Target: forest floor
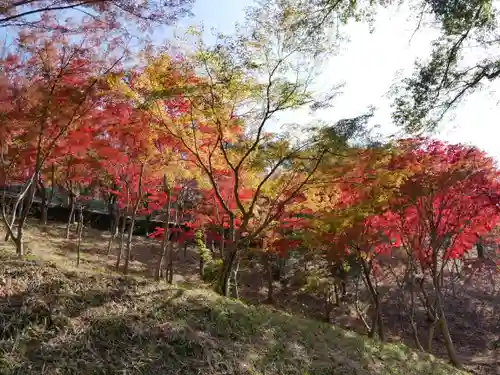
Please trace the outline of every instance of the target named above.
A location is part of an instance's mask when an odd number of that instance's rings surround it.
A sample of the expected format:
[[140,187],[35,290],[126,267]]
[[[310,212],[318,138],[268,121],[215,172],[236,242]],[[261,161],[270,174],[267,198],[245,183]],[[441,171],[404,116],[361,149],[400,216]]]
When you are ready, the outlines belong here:
[[[55,374],[57,368],[64,374],[96,374],[115,373],[139,374],[166,373],[195,374],[199,373],[238,374],[460,374],[442,365],[436,370],[431,357],[411,352],[403,345],[379,345],[373,341],[317,320],[322,316],[322,302],[292,287],[277,289],[275,306],[260,306],[265,297],[265,277],[248,277],[245,268],[241,272],[240,292],[245,304],[217,297],[198,279],[198,257],[191,251],[178,251],[174,260],[175,287],[150,281],[159,255],[159,241],[139,237],[135,238],[129,278],[120,276],[114,271],[115,255],[106,255],[108,234],[88,229],[82,244],[81,264],[76,268],[76,235],[66,241],[64,225],[51,224],[41,227],[30,220],[26,233],[28,255],[21,261],[6,255],[13,252],[11,243],[0,242],[0,287],[8,297],[0,309],[0,365],[0,374]],[[468,370],[477,374],[498,374],[500,367],[500,351],[492,345],[500,336],[499,274],[483,274],[474,277],[459,288],[453,304],[448,305],[451,332],[458,350]],[[397,298],[385,295],[386,326],[391,341],[412,344],[408,329],[403,322]],[[363,332],[363,328],[351,307],[342,306],[334,314],[335,326]],[[446,358],[442,340],[436,335],[434,350],[436,355]]]

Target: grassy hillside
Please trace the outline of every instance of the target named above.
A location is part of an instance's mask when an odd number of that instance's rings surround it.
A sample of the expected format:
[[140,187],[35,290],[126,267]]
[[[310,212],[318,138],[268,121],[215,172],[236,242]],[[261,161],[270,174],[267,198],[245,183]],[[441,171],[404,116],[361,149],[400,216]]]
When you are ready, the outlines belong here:
[[250,307],[238,302],[222,298],[207,290],[192,290],[155,284],[147,280],[108,275],[104,276],[59,268],[55,263],[44,263],[35,260],[20,261],[3,252],[0,256],[0,347],[0,374],[76,374],[80,375],[103,374],[329,374],[459,375],[463,374],[431,356],[416,353],[402,345],[381,345],[364,337],[321,323],[271,311],[263,307]]

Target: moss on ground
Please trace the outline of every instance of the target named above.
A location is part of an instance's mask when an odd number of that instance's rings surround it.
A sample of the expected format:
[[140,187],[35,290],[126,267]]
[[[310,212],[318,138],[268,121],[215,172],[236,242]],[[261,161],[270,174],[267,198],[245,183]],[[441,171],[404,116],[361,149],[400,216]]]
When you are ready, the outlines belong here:
[[109,275],[101,276],[80,271],[69,271],[54,264],[37,262],[37,260],[21,261],[3,253],[0,257],[0,337],[0,374],[68,374],[82,375],[113,374],[202,374],[261,375],[266,374],[393,375],[456,375],[465,374],[431,356],[415,352],[403,345],[383,345],[367,338],[322,323],[268,310],[264,307],[250,307],[239,302],[223,298],[207,290],[192,290],[153,283],[147,280]]

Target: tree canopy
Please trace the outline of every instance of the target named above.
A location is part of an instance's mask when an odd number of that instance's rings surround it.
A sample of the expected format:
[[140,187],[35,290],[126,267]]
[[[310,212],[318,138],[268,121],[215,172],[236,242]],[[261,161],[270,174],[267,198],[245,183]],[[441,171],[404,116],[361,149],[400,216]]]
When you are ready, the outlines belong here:
[[[465,263],[475,252],[482,263],[498,261],[498,254],[486,256],[485,246],[494,250],[498,240],[500,175],[494,160],[476,147],[452,144],[427,137],[404,137],[388,141],[378,138],[368,124],[373,112],[329,122],[312,121],[300,127],[280,123],[280,113],[306,109],[313,111],[331,106],[340,88],[333,83],[322,93],[313,84],[322,75],[321,66],[342,39],[326,30],[353,20],[370,20],[379,7],[394,5],[391,1],[268,0],[248,9],[246,21],[231,35],[217,34],[215,43],[207,43],[201,31],[189,29],[191,45],[186,49],[148,48],[131,56],[120,41],[105,39],[105,28],[84,27],[73,29],[53,26],[56,11],[69,8],[92,13],[93,26],[131,15],[143,21],[170,22],[189,2],[163,2],[159,14],[153,3],[103,2],[15,2],[5,9],[0,25],[26,26],[15,38],[15,45],[0,60],[0,155],[1,215],[7,241],[12,241],[20,258],[26,255],[24,232],[28,218],[36,211],[43,227],[53,211],[65,214],[67,241],[75,239],[78,267],[86,229],[100,220],[100,231],[109,230],[106,256],[110,256],[118,237],[114,270],[131,274],[139,250],[136,233],[141,230],[155,250],[154,279],[173,283],[180,257],[193,249],[200,280],[224,295],[239,298],[240,264],[255,279],[266,279],[268,303],[274,300],[275,281],[300,284],[300,290],[321,299],[328,320],[335,306],[348,298],[346,290],[351,284],[356,312],[369,334],[387,340],[384,319],[386,300],[401,298],[416,346],[430,352],[436,325],[440,326],[448,356],[457,367],[461,362],[449,328],[445,300],[454,298],[456,280],[463,276]],[[422,15],[428,13],[440,22],[442,33],[428,62],[418,65],[417,75],[402,82],[404,94],[396,98],[394,120],[410,132],[432,127],[460,98],[486,80],[493,80],[499,74],[495,57],[465,69],[458,63],[468,43],[475,39],[486,47],[495,34],[494,7],[484,1],[424,1],[420,2]],[[426,313],[428,346],[421,343],[414,315]],[[358,307],[360,283],[369,306],[363,311]],[[33,24],[27,17],[40,11],[42,16]],[[71,231],[76,220],[76,240]]]
[[[497,2],[490,0],[457,1],[453,0],[420,0],[407,2],[413,11],[412,17],[417,25],[415,32],[426,26],[438,27],[440,34],[433,42],[431,54],[425,59],[416,62],[413,74],[398,84],[394,94],[393,121],[410,133],[436,129],[441,120],[462,102],[467,96],[495,79],[499,76],[497,47],[499,31],[497,21],[499,9]],[[341,31],[338,26],[352,20],[372,23],[380,7],[396,7],[400,2],[390,0],[372,1],[343,1],[331,0],[299,1],[291,0],[281,2],[286,9],[293,9],[300,15],[294,26],[306,34],[320,39],[319,35],[326,35]]]

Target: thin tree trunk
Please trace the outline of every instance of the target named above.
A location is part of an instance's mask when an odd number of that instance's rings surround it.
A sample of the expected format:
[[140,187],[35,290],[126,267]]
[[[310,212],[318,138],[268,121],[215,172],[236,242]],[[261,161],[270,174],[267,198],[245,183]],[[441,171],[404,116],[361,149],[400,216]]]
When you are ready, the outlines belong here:
[[339,306],[340,304],[340,300],[339,289],[339,285],[338,287],[339,281],[337,280],[335,280],[334,285],[335,303],[335,305]]
[[419,350],[424,351],[424,349],[420,341],[418,329],[414,318],[415,316],[415,290],[414,279],[413,277],[410,281],[410,309],[409,313],[410,325],[412,329],[412,333],[414,341]]
[[[205,274],[205,258],[204,249],[200,249],[198,248],[199,256],[199,275],[201,280],[204,280]],[[197,242],[197,247],[198,247],[198,243]]]
[[107,249],[107,255],[109,256],[111,252],[111,250],[113,243],[119,232],[120,213],[119,211],[114,220],[112,231],[108,242]]
[[368,334],[369,339],[370,338],[374,338],[377,331],[377,319],[373,316],[372,315],[371,322],[372,324],[371,329]]
[[23,237],[24,232],[23,230],[32,204],[35,193],[35,186],[33,181],[30,187],[28,196],[26,198],[23,205],[23,209],[21,213],[21,217],[19,219],[17,230],[17,234],[15,239],[16,245],[16,252],[19,257],[24,257],[24,246],[23,241],[24,235]]
[[115,239],[119,232],[120,222],[119,224],[120,218],[120,211],[116,207],[116,196],[113,194],[111,194],[107,204],[108,212],[110,216],[111,221],[110,226],[110,236],[107,247],[107,255],[110,256],[112,246]]
[[52,163],[51,168],[51,190],[47,200],[46,210],[43,215],[44,215],[44,225],[46,225],[48,221],[48,212],[49,206],[53,201],[55,194],[56,179],[55,174],[55,165],[56,164]]
[[[179,236],[179,232],[172,232],[170,235],[170,239],[167,245],[166,264],[166,268],[165,281],[170,284],[174,283],[173,282],[173,260],[174,244],[174,240]],[[176,230],[179,229],[176,221],[177,217],[175,217],[174,222],[175,222]],[[177,212],[176,211],[176,216],[177,216]]]
[[477,252],[479,260],[480,259],[484,259],[485,257],[485,252],[483,244],[482,245],[481,240],[480,238],[476,244]]
[[355,289],[354,304],[356,311],[358,315],[368,332],[371,332],[371,328],[365,317],[363,312],[361,310],[359,304],[359,283],[360,279],[358,277],[355,281]]
[[39,181],[39,191],[38,189],[41,198],[40,217],[40,224],[45,225],[47,224],[48,208],[48,199],[46,190],[44,185],[42,181]]
[[17,217],[21,217],[23,212],[24,212],[24,208],[26,200],[26,199],[27,198],[23,199],[18,207]]
[[204,260],[202,256],[200,256],[199,263],[199,275],[201,280],[204,280],[205,274],[205,264]]
[[227,250],[227,254],[224,260],[222,269],[219,277],[218,288],[218,292],[224,296],[229,296],[230,292],[230,279],[231,275],[234,265],[236,259],[238,255],[238,250],[236,244],[232,244]]
[[70,211],[67,224],[66,231],[66,239],[69,239],[70,235],[70,231],[71,225],[72,224],[75,212],[75,198],[73,194],[71,193],[70,192],[69,201],[70,207]]
[[230,280],[234,265],[235,262],[238,256],[238,244],[236,241],[236,234],[234,222],[234,217],[230,217],[230,245],[227,250],[227,254],[223,259],[223,264],[222,269],[220,273],[218,282],[217,287],[217,291],[224,296],[228,296],[230,292]]
[[387,341],[386,340],[385,330],[383,320],[380,303],[380,301],[377,307],[377,315],[378,327],[378,331],[379,339],[383,342]]
[[[220,227],[221,233],[221,241],[219,249],[220,259],[224,259],[224,247],[225,233],[224,226],[223,224],[224,220],[222,220],[221,229]],[[214,197],[213,203],[215,207],[216,213],[216,217],[219,218],[219,209],[215,199]],[[215,228],[217,228],[216,225]]]
[[114,241],[114,240],[118,234],[119,230],[117,225],[114,231],[112,232],[110,237],[108,241],[107,250],[107,255],[109,256],[111,252],[112,245]]
[[131,221],[128,232],[126,245],[125,249],[125,253],[123,270],[123,274],[128,274],[129,264],[131,255],[131,251],[134,227],[136,216],[135,212],[132,215]]
[[167,247],[166,277],[165,276],[167,283],[172,284],[173,282],[173,251],[174,245],[173,241],[169,241]]
[[432,344],[434,336],[436,326],[438,322],[438,320],[431,322],[429,324],[427,339],[425,349],[426,352],[431,353],[432,353]]
[[240,261],[239,257],[238,257],[235,262],[235,266],[234,267],[231,275],[232,279],[232,283],[234,292],[234,298],[239,299],[238,279],[238,276]]
[[[429,319],[430,317],[428,316],[428,322],[429,324],[427,338],[425,346],[425,351],[429,353],[432,353],[432,344],[434,337],[435,329],[437,325],[439,322],[438,310],[433,308],[434,312],[433,319]],[[433,305],[437,305],[437,301],[435,301]]]
[[55,169],[54,163],[52,164],[51,171],[51,184],[52,188],[50,194],[47,193],[47,189],[42,179],[39,177],[38,184],[38,191],[40,195],[41,199],[41,213],[40,222],[42,225],[46,225],[48,220],[48,212],[49,206],[53,199],[54,193]]
[[209,247],[212,257],[214,257],[215,253],[215,240],[211,240],[210,243],[210,247]]
[[453,343],[449,329],[448,324],[443,306],[443,301],[441,291],[441,286],[438,279],[436,273],[433,278],[436,295],[436,310],[439,314],[439,325],[441,329],[444,339],[449,358],[453,365],[457,367],[461,367],[461,363]]
[[132,244],[133,232],[137,214],[137,211],[142,199],[142,182],[145,168],[145,164],[143,163],[140,170],[139,176],[138,189],[137,200],[135,203],[133,210],[130,227],[128,234],[126,250],[124,266],[123,271],[124,274],[128,274],[128,271],[131,254]]
[[156,282],[157,281],[161,280],[163,271],[164,264],[166,257],[170,231],[169,230],[170,215],[171,203],[171,190],[169,186],[167,176],[164,176],[164,180],[163,184],[164,186],[164,190],[167,194],[167,216],[163,226],[164,231],[163,233],[163,237],[161,245],[161,255],[156,267],[155,278]]
[[27,212],[25,212],[21,217],[18,223],[17,232],[16,239],[15,237],[16,247],[16,251],[17,255],[21,257],[24,256],[24,248],[23,244],[24,232],[24,225],[26,221],[27,217]]
[[222,235],[221,237],[219,251],[220,255],[220,259],[224,259],[225,243],[225,235],[224,228],[222,228]]
[[[10,224],[7,215],[5,203],[2,207],[1,213],[2,215],[2,221],[3,221],[7,231],[6,235],[4,239],[6,241],[7,241],[11,238],[12,238],[16,246],[16,253],[18,248],[18,247],[13,228],[15,222],[17,210],[17,206],[19,205],[21,198],[22,200],[25,194],[26,194],[26,190],[24,190],[17,199],[15,204],[13,204],[12,211],[12,218],[10,222]],[[4,195],[4,203],[5,201],[5,193]]]
[[144,205],[144,208],[148,214],[146,214],[145,225],[145,233],[146,237],[148,237],[150,233],[150,225],[152,213],[152,211],[149,211],[149,205],[147,201],[148,198],[149,200],[149,195],[146,195],[146,201]]
[[161,255],[159,259],[156,267],[155,278],[156,281],[160,281],[163,276],[164,263],[166,258],[167,249],[169,241],[168,237],[169,235],[168,220],[166,223],[165,221],[163,228],[164,228],[163,237],[161,245]]
[[[116,227],[120,227],[118,222],[120,217],[119,212],[119,210],[117,206],[117,197],[114,193],[110,192],[106,202],[107,204],[107,211],[110,217],[110,233],[114,232]],[[115,190],[120,189],[116,185],[112,185],[112,189]]]
[[266,271],[266,275],[268,287],[267,294],[267,298],[266,302],[270,304],[274,303],[274,281],[272,275],[272,271],[270,259],[270,254],[266,251],[263,255],[264,263],[264,267]]
[[449,358],[453,365],[457,367],[461,367],[461,362],[458,356],[452,340],[448,325],[447,320],[443,311],[441,317],[439,321],[440,327],[443,334],[445,343]]
[[[12,229],[15,222],[15,219],[18,213],[17,204],[14,204],[14,208],[13,206],[11,210],[12,212],[12,220],[10,226],[9,223],[7,221],[6,217],[5,219],[5,225],[10,227]],[[12,233],[12,230],[7,230],[4,239],[5,242],[9,241],[10,238],[13,237]],[[2,212],[5,213],[5,211]]]
[[431,300],[426,290],[425,289],[425,277],[422,277],[422,278],[419,284],[420,292],[419,296],[421,295],[420,299],[426,310],[427,318],[428,322],[437,322],[437,317],[436,319],[437,314],[431,302]]
[[333,308],[331,291],[329,287],[326,287],[324,294],[325,314],[324,319],[326,323],[330,323],[331,321],[331,316]]
[[79,206],[79,211],[78,209],[79,215],[78,235],[77,252],[77,257],[76,266],[78,267],[80,264],[81,244],[84,225],[83,208]]
[[361,260],[365,283],[370,293],[374,307],[374,312],[372,318],[372,329],[369,334],[369,337],[374,337],[375,333],[378,333],[380,341],[385,341],[385,334],[382,317],[379,295],[372,282],[370,276],[370,270],[368,266],[364,260]]
[[[18,229],[17,237],[15,240],[16,249],[16,253],[19,257],[23,257],[24,255],[24,244],[22,238],[22,236],[23,234],[19,232],[22,232],[22,228],[20,229]],[[21,237],[18,236],[21,234]]]
[[[173,277],[174,275],[173,266],[174,244],[172,240],[171,242],[168,250],[167,257],[167,276],[168,274],[167,281],[170,284],[174,283],[173,282]],[[178,206],[176,204],[175,213],[175,224],[177,228],[176,229],[180,230],[180,218]],[[176,240],[178,244],[178,240],[181,236],[181,232],[175,232]],[[178,245],[174,245],[177,250],[178,253]]]
[[[17,249],[17,241],[15,237],[14,239],[13,227],[15,223],[17,215],[22,216],[23,210],[24,201],[31,196],[31,202],[32,200],[33,190],[32,190],[34,182],[38,176],[35,174],[29,179],[23,189],[18,196],[12,208],[12,218],[9,224],[8,220],[6,216],[5,210],[2,209],[2,218],[4,222],[8,229],[5,237],[5,241],[7,241],[12,237],[15,243]],[[22,223],[24,224],[25,219]],[[25,213],[27,214],[29,210]]]
[[127,219],[127,217],[123,215],[122,226],[121,224],[120,235],[120,243],[115,266],[116,271],[119,271],[119,267],[121,262],[121,259],[123,254],[124,242]]
[[[10,237],[11,239],[11,235],[10,231],[7,231],[7,232],[4,237],[4,241],[6,242],[9,241]],[[15,212],[13,212],[14,217],[15,216]],[[7,223],[6,225],[8,225]]]
[[40,220],[43,225],[47,225],[48,219],[48,213],[49,205],[48,201],[42,201],[42,205],[41,220]]

